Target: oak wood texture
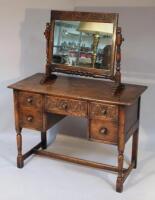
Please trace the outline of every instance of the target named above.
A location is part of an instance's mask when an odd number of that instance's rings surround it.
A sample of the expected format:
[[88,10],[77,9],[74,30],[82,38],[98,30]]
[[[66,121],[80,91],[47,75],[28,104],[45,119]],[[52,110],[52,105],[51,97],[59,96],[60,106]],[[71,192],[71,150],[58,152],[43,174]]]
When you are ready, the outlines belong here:
[[28,109],[20,108],[19,114],[20,118],[20,125],[21,127],[30,128],[37,130],[42,130],[43,124],[43,114],[40,108],[40,110],[29,109],[31,108]]
[[73,100],[70,99],[69,101],[67,98],[63,98],[50,96],[46,96],[45,99],[45,109],[47,112],[51,112],[59,114],[69,115],[83,117],[87,116],[87,102],[83,101]]
[[90,105],[90,118],[95,119],[93,118],[98,119],[102,119],[107,120],[118,121],[118,106],[113,105],[109,105],[101,103],[91,102]]
[[89,121],[90,125],[90,129],[89,133],[90,140],[104,142],[104,143],[113,144],[117,144],[118,142],[118,136],[117,132],[118,128],[118,124],[116,121],[116,123],[114,122],[101,120],[95,119]]
[[[59,76],[54,80],[50,80],[41,86],[40,81],[44,75],[40,73],[34,75],[9,86],[14,90],[15,123],[17,135],[17,148],[18,152],[17,159],[17,166],[21,169],[24,165],[24,160],[33,154],[41,155],[58,159],[91,167],[113,171],[118,173],[116,184],[116,192],[123,192],[123,184],[129,174],[137,165],[138,139],[140,104],[140,96],[145,91],[146,86],[133,85],[129,84],[124,84],[124,89],[119,93],[114,95],[110,92],[114,83],[103,81],[79,78],[75,77]],[[88,140],[94,140],[98,142],[116,145],[118,149],[118,166],[113,166],[89,161],[81,159],[40,150],[40,148],[45,149],[47,148],[47,142],[46,131],[52,126],[64,118],[66,116],[78,116],[88,118]],[[28,128],[37,130],[41,132],[41,142],[24,154],[22,152],[22,136],[21,134],[22,128]],[[125,144],[132,135],[133,137],[131,161],[127,169],[123,167]]]
[[40,94],[36,94],[28,92],[22,92],[22,90],[19,94],[19,104],[23,106],[21,107],[24,107],[37,109],[41,110],[39,109],[41,108],[43,104],[42,100],[42,96]]
[[44,76],[45,75],[41,73],[37,73],[37,74],[31,76],[27,78],[9,86],[9,88],[15,89],[18,90],[27,91],[35,93],[52,95],[54,96],[82,100],[86,100],[95,102],[106,103],[112,105],[132,105],[146,89],[148,87],[144,86],[137,85],[131,84],[124,84],[124,89],[119,93],[115,95],[111,92],[113,88],[114,84],[114,83],[106,81],[101,80],[94,80],[74,77],[60,76],[56,77],[58,78],[54,80],[50,80],[44,85],[40,85],[40,81]]

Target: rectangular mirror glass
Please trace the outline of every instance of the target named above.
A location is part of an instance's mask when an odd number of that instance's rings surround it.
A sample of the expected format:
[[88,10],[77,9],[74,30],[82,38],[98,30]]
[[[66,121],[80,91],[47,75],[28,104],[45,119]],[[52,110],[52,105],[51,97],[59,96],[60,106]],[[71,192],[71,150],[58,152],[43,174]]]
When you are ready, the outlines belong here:
[[100,69],[110,70],[113,64],[114,38],[114,27],[113,23],[92,22],[78,21],[73,21],[55,20],[54,33],[53,57],[52,61],[54,65],[55,64],[62,64],[67,66],[80,67],[84,67]]

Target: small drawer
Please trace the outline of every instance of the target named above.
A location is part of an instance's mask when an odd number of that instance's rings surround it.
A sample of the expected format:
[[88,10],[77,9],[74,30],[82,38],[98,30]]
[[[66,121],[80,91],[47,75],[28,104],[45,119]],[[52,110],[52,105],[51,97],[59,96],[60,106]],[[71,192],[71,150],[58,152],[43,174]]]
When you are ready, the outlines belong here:
[[18,96],[19,102],[19,103],[22,107],[26,107],[39,108],[39,110],[42,106],[42,95],[28,92],[19,92]]
[[51,112],[59,114],[67,115],[80,116],[84,117],[87,116],[87,102],[83,101],[69,99],[56,97],[50,96],[46,96],[45,99],[45,108],[47,112]]
[[90,105],[90,114],[89,114],[91,119],[105,119],[103,120],[108,119],[109,121],[109,119],[113,121],[117,121],[118,119],[118,107],[114,105],[111,105],[99,103],[91,102]]
[[118,136],[118,127],[117,123],[112,122],[108,121],[93,119],[94,120],[90,120],[90,133],[89,133],[91,141],[92,140],[101,141],[101,142],[113,144],[117,144]]
[[41,131],[43,126],[43,125],[42,122],[43,124],[42,116],[43,118],[41,111],[33,109],[27,108],[26,109],[22,108],[21,110],[20,108],[20,126],[25,128],[29,128]]

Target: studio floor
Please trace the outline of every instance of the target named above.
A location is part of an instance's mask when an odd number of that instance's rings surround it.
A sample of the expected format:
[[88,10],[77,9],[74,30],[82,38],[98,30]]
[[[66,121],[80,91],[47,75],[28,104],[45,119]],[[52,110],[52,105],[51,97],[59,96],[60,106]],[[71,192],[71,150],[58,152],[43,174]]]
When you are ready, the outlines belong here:
[[[122,199],[129,200],[133,199],[138,200],[155,200],[155,194],[154,188],[155,178],[155,154],[153,142],[149,141],[149,146],[142,142],[146,139],[142,129],[141,132],[139,150],[138,168],[132,171],[131,175],[129,176],[124,185],[124,190],[121,194],[115,192],[116,174],[109,173],[104,171],[89,168],[52,159],[45,158],[38,156],[33,156],[26,161],[23,169],[18,169],[16,166],[16,148],[15,131],[3,133],[0,134],[1,139],[0,152],[0,200],[52,200],[99,200],[108,199],[113,200]],[[67,136],[59,134],[61,135],[57,135],[56,139],[52,145],[50,144],[48,148],[49,151],[60,152],[65,154],[96,161],[114,164],[117,162],[116,155],[117,157],[117,151],[116,147],[112,147],[110,146],[88,141],[84,139]],[[34,133],[23,130],[23,138],[24,142],[23,145],[24,151],[26,151],[40,140],[40,134],[34,132]],[[131,140],[130,140],[126,146],[125,160],[129,163],[130,157]]]

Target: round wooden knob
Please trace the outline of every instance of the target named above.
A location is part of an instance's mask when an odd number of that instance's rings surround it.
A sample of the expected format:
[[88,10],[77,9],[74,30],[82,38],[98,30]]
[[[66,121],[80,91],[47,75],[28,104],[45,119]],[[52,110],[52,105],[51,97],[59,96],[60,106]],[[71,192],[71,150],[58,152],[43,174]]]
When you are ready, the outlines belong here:
[[107,112],[104,108],[101,112],[102,115],[106,115],[107,113]]
[[27,119],[27,121],[32,122],[33,121],[33,117],[32,116],[28,116]]
[[68,107],[67,103],[63,103],[62,106],[62,107],[65,111]]
[[27,100],[28,103],[32,103],[33,100],[32,97],[28,97]]
[[108,131],[107,133],[107,128],[104,128],[104,127],[100,129],[100,133],[103,135],[107,135]]

